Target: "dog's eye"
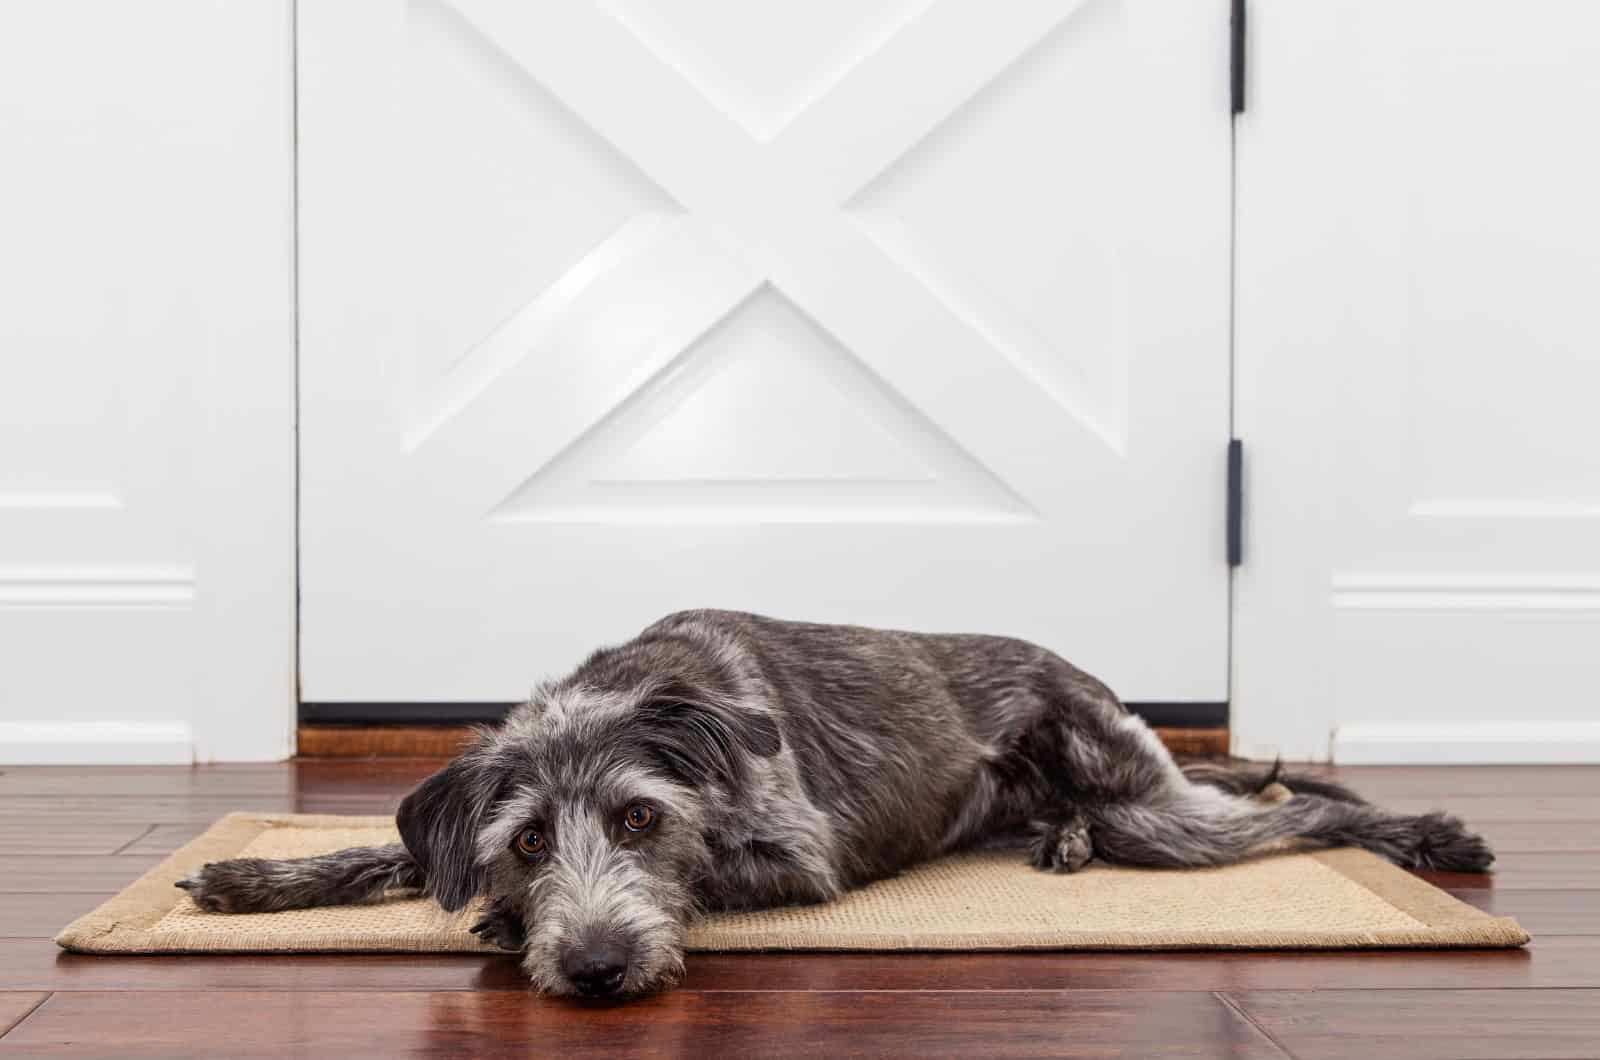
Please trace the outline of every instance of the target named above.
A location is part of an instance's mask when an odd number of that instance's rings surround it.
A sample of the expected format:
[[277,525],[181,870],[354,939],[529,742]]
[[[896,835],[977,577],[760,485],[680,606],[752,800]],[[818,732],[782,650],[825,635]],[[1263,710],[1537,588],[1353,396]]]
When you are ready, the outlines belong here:
[[527,828],[518,834],[515,843],[516,851],[525,857],[535,858],[544,854],[546,850],[546,842],[544,837],[537,829]]
[[625,812],[624,817],[625,828],[633,832],[643,832],[650,828],[656,819],[655,811],[647,805],[640,803],[636,803],[629,806]]

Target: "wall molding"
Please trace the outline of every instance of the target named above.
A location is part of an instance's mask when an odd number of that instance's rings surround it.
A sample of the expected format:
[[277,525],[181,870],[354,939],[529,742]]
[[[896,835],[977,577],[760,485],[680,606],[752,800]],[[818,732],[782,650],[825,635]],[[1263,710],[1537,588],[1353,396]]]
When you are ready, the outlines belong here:
[[1332,579],[1333,605],[1340,610],[1456,611],[1600,611],[1600,574],[1590,573],[1540,574],[1359,574],[1337,575]]
[[195,575],[192,569],[181,567],[34,567],[30,568],[0,568],[0,609],[161,608],[178,608],[192,605],[196,596]]
[[1340,726],[1334,731],[1332,757],[1338,764],[1577,764],[1600,763],[1600,721],[1545,721],[1503,720],[1472,722],[1363,722]]
[[1446,499],[1421,500],[1412,505],[1407,514],[1423,518],[1538,519],[1587,519],[1600,518],[1600,503],[1570,500],[1552,501],[1492,499]]
[[37,510],[80,509],[113,510],[123,508],[121,500],[116,494],[106,491],[0,493],[0,509]]
[[12,765],[89,765],[112,764],[156,765],[190,765],[195,759],[193,732],[187,723],[175,721],[149,722],[103,722],[0,722],[0,763]]

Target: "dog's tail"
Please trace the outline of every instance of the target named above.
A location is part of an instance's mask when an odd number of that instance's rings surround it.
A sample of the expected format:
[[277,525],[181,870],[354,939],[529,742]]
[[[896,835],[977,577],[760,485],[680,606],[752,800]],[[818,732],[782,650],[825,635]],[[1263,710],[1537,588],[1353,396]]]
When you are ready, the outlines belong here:
[[422,888],[423,873],[402,843],[350,848],[319,856],[281,860],[245,858],[209,863],[190,876],[177,882],[202,908],[212,912],[247,913],[358,903],[375,900],[394,890]]
[[1269,767],[1258,767],[1243,763],[1198,762],[1182,766],[1183,775],[1192,782],[1216,788],[1234,795],[1259,796],[1269,793],[1274,785],[1279,785],[1292,794],[1315,795],[1338,801],[1366,804],[1368,800],[1343,785],[1322,778],[1284,771],[1280,758]]
[[1290,780],[1291,796],[1274,803],[1235,793],[1221,785],[1203,783],[1180,788],[1153,802],[1107,803],[1090,809],[1094,851],[1108,862],[1151,867],[1194,867],[1223,865],[1239,861],[1265,845],[1284,840],[1299,840],[1322,846],[1354,846],[1364,848],[1406,868],[1483,871],[1493,862],[1493,854],[1483,838],[1466,830],[1459,820],[1441,813],[1399,815],[1371,805],[1340,789],[1345,798],[1296,789]]

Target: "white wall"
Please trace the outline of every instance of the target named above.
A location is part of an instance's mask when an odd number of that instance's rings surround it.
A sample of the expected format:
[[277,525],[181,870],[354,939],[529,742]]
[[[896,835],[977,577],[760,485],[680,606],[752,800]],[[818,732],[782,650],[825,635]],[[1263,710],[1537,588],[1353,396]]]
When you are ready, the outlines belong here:
[[294,688],[292,49],[290,0],[52,0],[0,5],[0,561],[0,761],[171,761],[280,758],[291,749]]
[[1600,109],[1600,8],[1548,0],[1508,8],[1481,0],[1410,0],[1381,4],[1253,4],[1251,106],[1238,127],[1237,427],[1248,453],[1247,561],[1236,582],[1234,741],[1241,753],[1360,762],[1600,761],[1600,314],[1600,139],[1591,132]]
[[[1600,283],[1600,158],[1591,128],[1600,91],[1600,8],[1552,0],[1507,7],[1482,0],[1409,0],[1386,4],[1255,3],[1251,106],[1238,128],[1237,430],[1249,445],[1247,563],[1238,576],[1233,688],[1236,747],[1246,754],[1373,761],[1600,761],[1600,320],[1591,307]],[[0,761],[171,761],[280,758],[291,750],[294,692],[292,45],[290,0],[57,0],[0,6],[0,708]]]

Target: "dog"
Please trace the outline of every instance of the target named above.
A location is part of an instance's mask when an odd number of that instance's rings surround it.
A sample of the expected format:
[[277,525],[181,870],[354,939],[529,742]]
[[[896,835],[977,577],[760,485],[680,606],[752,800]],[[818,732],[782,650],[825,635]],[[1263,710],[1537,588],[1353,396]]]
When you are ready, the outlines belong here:
[[[781,621],[750,614],[704,610],[671,614],[625,644],[596,651],[569,676],[543,684],[500,725],[404,799],[396,818],[403,843],[285,861],[242,859],[212,863],[178,883],[206,911],[256,912],[373,900],[394,889],[418,889],[452,912],[484,897],[477,935],[519,954],[533,985],[546,994],[627,997],[667,987],[682,975],[684,928],[703,912],[822,902],[926,860],[969,848],[1013,848],[1041,871],[1075,872],[1093,858],[1120,865],[1182,868],[1230,864],[1275,841],[1363,847],[1408,868],[1484,871],[1494,859],[1488,845],[1450,816],[1389,814],[1335,783],[1220,766],[1179,767],[1157,736],[1103,684],[1044,648],[999,636],[922,634]],[[1295,794],[1275,804],[1252,796],[1279,781]]]

